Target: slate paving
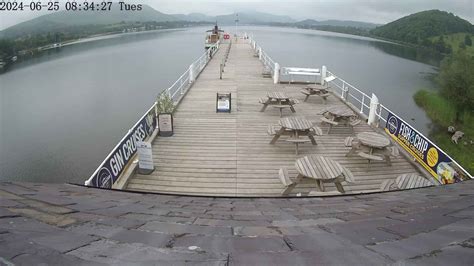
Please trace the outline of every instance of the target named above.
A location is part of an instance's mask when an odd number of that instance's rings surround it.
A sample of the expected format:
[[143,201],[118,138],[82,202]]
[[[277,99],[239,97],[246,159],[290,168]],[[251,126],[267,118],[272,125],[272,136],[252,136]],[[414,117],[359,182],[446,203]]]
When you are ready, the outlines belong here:
[[10,182],[0,182],[0,265],[130,265],[143,264],[166,265],[416,265],[474,265],[474,180],[462,183],[440,187],[364,195],[316,198],[229,198],[195,197],[119,192],[65,184],[45,184]]

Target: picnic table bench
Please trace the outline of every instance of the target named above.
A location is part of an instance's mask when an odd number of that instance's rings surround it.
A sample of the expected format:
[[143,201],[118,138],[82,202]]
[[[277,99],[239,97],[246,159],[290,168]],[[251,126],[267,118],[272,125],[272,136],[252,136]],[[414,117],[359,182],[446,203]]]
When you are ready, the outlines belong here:
[[394,180],[385,180],[382,184],[380,190],[382,191],[386,191],[402,189],[409,189],[426,187],[433,186],[433,183],[427,179],[415,173],[411,173],[407,174],[403,174],[399,176]]
[[347,125],[351,127],[352,131],[354,131],[354,127],[362,122],[357,116],[350,108],[343,106],[333,106],[335,107],[328,108],[322,112],[323,116],[320,121],[324,124],[328,124],[329,126],[327,134],[329,134],[333,126],[336,126],[340,124]]
[[[308,120],[303,117],[288,117],[280,119],[279,124],[280,128],[278,130],[277,126],[271,125],[268,128],[268,133],[273,136],[272,141],[271,139],[270,144],[275,144],[278,139],[283,135],[288,135],[291,137],[285,140],[289,142],[295,144],[295,153],[298,154],[298,150],[299,144],[310,142],[314,145],[317,145],[317,143],[313,136],[322,135],[322,130],[318,127],[314,126],[312,122]],[[299,138],[303,136],[307,137],[307,139],[303,138]]]
[[296,112],[293,106],[297,104],[300,102],[296,99],[292,99],[282,92],[268,92],[267,94],[267,98],[261,98],[259,99],[259,103],[263,104],[262,108],[261,108],[260,112],[264,112],[269,105],[271,105],[275,108],[279,109],[280,116],[281,118],[283,113],[283,109],[289,108],[294,114]]
[[324,88],[308,87],[304,87],[300,92],[305,95],[306,95],[304,102],[306,102],[310,96],[315,95],[316,95],[322,98],[323,99],[323,103],[326,104],[327,102],[327,97],[331,96],[330,95],[329,91]]
[[288,195],[303,179],[307,178],[315,180],[318,188],[321,192],[325,191],[324,183],[334,183],[337,189],[341,193],[346,193],[341,183],[342,182],[353,182],[354,178],[351,172],[346,168],[342,166],[337,162],[327,157],[314,155],[308,155],[296,160],[295,165],[298,174],[294,182],[289,178],[287,170],[284,168],[279,170],[279,176],[280,180],[285,187],[282,192],[283,195]]
[[391,156],[398,156],[398,150],[396,147],[390,146],[391,144],[390,140],[386,137],[381,134],[374,132],[362,132],[357,134],[357,138],[349,137],[345,139],[345,145],[353,148],[345,156],[349,156],[355,153],[359,156],[368,160],[367,168],[369,168],[371,161],[386,161],[387,165],[391,166]]

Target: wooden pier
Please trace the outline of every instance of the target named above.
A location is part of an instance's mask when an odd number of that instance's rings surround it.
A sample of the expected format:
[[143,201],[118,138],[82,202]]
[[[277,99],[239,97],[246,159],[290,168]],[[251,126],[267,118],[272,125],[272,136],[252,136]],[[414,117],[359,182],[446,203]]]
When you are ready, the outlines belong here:
[[[179,194],[222,196],[280,196],[283,186],[278,177],[280,167],[288,167],[290,177],[296,177],[295,160],[307,154],[322,155],[333,159],[351,171],[355,177],[354,184],[343,184],[347,194],[378,191],[385,180],[394,180],[399,175],[418,172],[408,160],[401,156],[392,159],[392,165],[388,166],[383,162],[373,162],[367,170],[367,160],[357,156],[345,157],[350,148],[344,145],[344,139],[354,134],[349,127],[334,127],[329,135],[315,136],[319,145],[303,144],[299,146],[299,155],[295,155],[295,145],[284,141],[277,142],[274,146],[269,144],[272,137],[267,134],[267,125],[277,124],[280,118],[278,109],[269,107],[265,112],[259,112],[261,105],[258,99],[273,91],[280,91],[300,101],[294,114],[285,109],[284,116],[303,116],[312,121],[326,132],[327,127],[320,124],[321,112],[327,108],[346,104],[335,96],[329,96],[325,105],[320,97],[310,97],[307,102],[303,102],[305,96],[300,91],[303,85],[273,84],[273,80],[262,76],[263,65],[254,54],[252,47],[245,40],[237,40],[232,46],[222,79],[219,79],[219,67],[228,44],[222,44],[220,49],[202,72],[179,105],[174,115],[174,137],[157,137],[153,143],[153,153],[156,170],[150,175],[136,174],[129,179],[126,189],[131,190]],[[232,92],[232,113],[216,113],[216,92],[225,93]],[[299,185],[293,190],[291,195],[298,193],[305,195],[309,192],[317,190],[315,182],[306,181]],[[364,122],[354,127],[355,133],[374,130]],[[321,195],[334,195],[336,190],[334,184],[327,184],[326,189]]]

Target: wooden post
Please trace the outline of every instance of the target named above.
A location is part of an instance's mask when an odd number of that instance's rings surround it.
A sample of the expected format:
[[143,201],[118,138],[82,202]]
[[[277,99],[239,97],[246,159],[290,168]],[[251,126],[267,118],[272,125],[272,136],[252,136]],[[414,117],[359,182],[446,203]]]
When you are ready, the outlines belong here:
[[220,79],[222,79],[223,68],[223,64],[221,62],[220,67],[220,72],[219,70],[220,74]]

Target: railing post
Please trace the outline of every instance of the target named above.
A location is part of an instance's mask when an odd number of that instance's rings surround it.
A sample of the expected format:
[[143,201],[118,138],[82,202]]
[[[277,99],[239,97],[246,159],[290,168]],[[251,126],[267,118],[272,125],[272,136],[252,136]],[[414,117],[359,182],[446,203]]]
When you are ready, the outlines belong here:
[[274,73],[273,78],[274,80],[274,84],[278,84],[280,80],[280,65],[277,63],[275,63],[274,68]]
[[194,73],[194,63],[190,65],[189,68],[189,83],[193,83],[194,81],[195,76]]
[[374,94],[373,93],[370,102],[370,107],[368,119],[368,124],[370,125],[374,125],[374,126],[378,123],[377,118],[376,111],[379,105],[379,101],[377,96]]
[[320,82],[323,87],[324,85],[324,81],[327,75],[327,70],[326,66],[322,66],[321,71],[321,82]]
[[365,101],[365,96],[366,95],[362,94],[361,106],[360,113],[363,114],[363,112]]
[[262,60],[262,48],[260,47],[258,48],[259,60]]
[[184,83],[184,81],[185,80],[181,79],[180,84],[180,92],[182,96],[184,93],[184,85],[183,87]]
[[345,82],[343,81],[342,85],[341,94],[341,98],[345,100],[347,100],[347,92]]

